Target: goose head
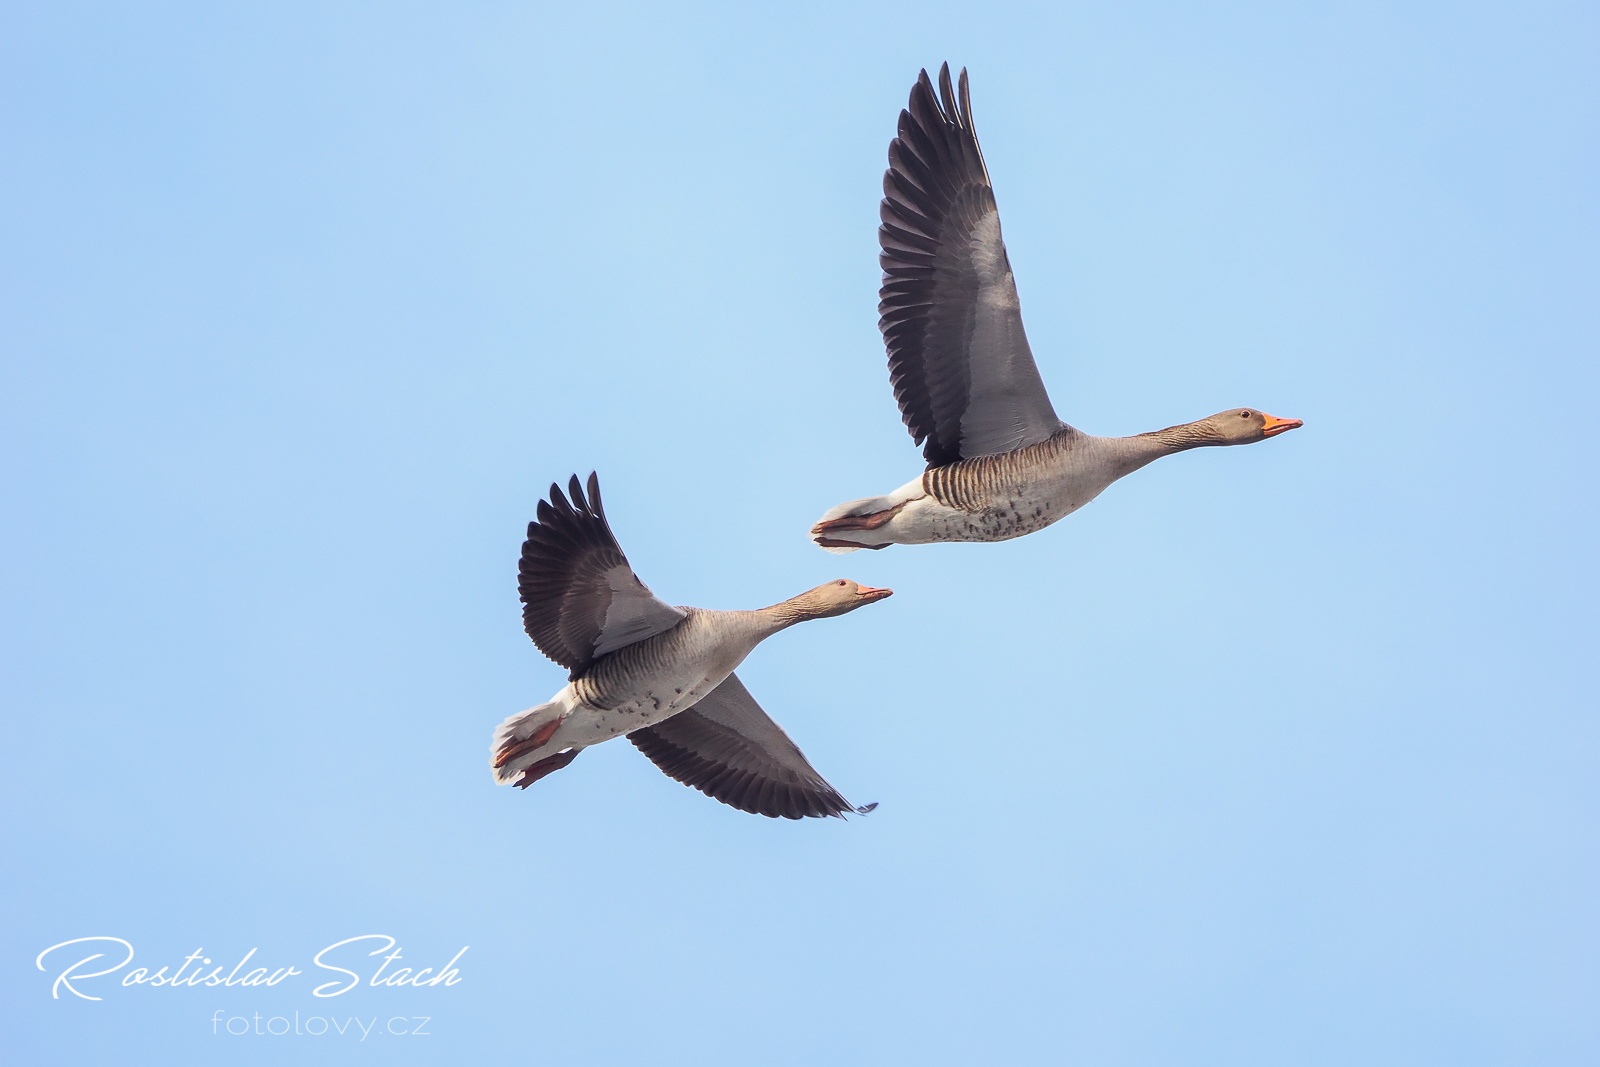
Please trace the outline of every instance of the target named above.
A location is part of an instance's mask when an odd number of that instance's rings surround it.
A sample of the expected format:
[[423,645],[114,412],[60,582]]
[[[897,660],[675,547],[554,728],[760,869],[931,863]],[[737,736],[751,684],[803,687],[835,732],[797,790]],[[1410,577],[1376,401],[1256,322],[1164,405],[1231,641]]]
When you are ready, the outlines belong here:
[[839,579],[816,587],[792,599],[788,604],[800,619],[828,618],[842,615],[863,606],[892,596],[892,590],[862,586],[851,580]]
[[1215,435],[1214,443],[1220,445],[1248,444],[1263,440],[1302,426],[1302,420],[1279,418],[1254,408],[1233,408],[1200,421]]

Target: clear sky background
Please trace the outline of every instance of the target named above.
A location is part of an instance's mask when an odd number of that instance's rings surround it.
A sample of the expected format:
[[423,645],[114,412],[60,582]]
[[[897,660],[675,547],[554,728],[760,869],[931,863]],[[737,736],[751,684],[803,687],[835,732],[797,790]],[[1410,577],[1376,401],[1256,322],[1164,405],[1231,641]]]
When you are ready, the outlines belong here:
[[[0,1015],[7,1063],[516,1062],[562,1064],[1590,1064],[1600,1059],[1593,429],[1600,322],[1600,17],[1592,4],[1066,4],[292,5],[7,4],[0,16],[0,793],[5,812]],[[1246,404],[1307,423],[1271,443],[1164,459],[1048,531],[1006,544],[915,547],[832,558],[804,536],[825,507],[899,486],[921,468],[893,404],[876,325],[876,213],[886,146],[918,68],[966,64],[1033,348],[1059,413],[1090,433],[1137,433]],[[740,673],[822,772],[873,816],[792,824],[743,815],[668,780],[627,743],[604,745],[525,793],[490,784],[489,731],[565,681],[522,634],[514,576],[524,526],[551,480],[598,469],[614,527],[639,574],[671,603],[754,608],[839,576],[897,589],[885,604],[778,635]],[[154,969],[191,953],[298,965],[335,940],[379,931],[429,966],[470,944],[454,988],[352,991],[330,1014],[433,1019],[427,1036],[213,1035],[212,1015],[318,1013],[307,981],[254,991],[102,986],[105,1000],[52,999],[34,955],[69,937],[119,935]]]

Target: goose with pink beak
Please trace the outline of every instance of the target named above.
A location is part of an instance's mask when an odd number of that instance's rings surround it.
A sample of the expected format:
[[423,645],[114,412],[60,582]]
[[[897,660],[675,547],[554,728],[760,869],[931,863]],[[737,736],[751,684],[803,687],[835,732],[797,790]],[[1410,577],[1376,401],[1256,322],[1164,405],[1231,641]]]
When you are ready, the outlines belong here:
[[793,819],[866,813],[877,805],[854,807],[815,770],[798,747],[757,703],[733,671],[760,642],[797,623],[842,615],[889,597],[893,592],[838,578],[772,606],[749,611],[724,611],[669,605],[654,596],[632,570],[605,518],[597,476],[591,472],[586,490],[573,475],[566,495],[554,484],[528,528],[518,571],[525,629],[542,653],[570,671],[568,683],[551,701],[507,718],[493,733],[490,763],[495,782],[524,788],[571,763],[584,748],[624,735],[669,776],[737,809],[756,814]]
[[1250,444],[1280,435],[1303,424],[1249,407],[1231,408],[1197,421],[1130,437],[1100,437],[1080,431],[1057,417],[1029,348],[988,172],[975,134],[966,71],[954,88],[947,65],[940,70],[938,93],[923,70],[891,144],[880,212],[880,329],[886,345],[892,387],[905,425],[922,449],[927,469],[891,494],[848,501],[828,510],[810,529],[812,541],[833,552],[952,541],[1000,541],[1036,532],[1084,506],[1115,481],[1161,457],[1196,447]]

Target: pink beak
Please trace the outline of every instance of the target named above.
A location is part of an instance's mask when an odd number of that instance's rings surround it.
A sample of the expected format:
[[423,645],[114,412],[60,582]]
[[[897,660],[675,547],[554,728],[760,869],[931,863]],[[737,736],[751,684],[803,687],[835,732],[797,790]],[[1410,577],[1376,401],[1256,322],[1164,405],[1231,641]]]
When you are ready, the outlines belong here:
[[1263,413],[1264,420],[1263,429],[1263,437],[1270,437],[1303,426],[1303,421],[1298,419],[1283,419]]

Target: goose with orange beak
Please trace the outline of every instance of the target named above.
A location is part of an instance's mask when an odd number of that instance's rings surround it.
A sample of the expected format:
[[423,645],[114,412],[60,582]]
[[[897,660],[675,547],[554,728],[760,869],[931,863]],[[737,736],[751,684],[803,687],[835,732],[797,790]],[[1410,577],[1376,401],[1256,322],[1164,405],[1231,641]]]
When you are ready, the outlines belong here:
[[554,484],[529,525],[518,570],[525,629],[541,652],[570,671],[568,683],[551,701],[507,718],[493,733],[490,761],[494,781],[524,788],[571,763],[584,748],[624,735],[669,776],[741,811],[791,819],[864,813],[877,805],[854,807],[815,770],[798,747],[756,702],[734,672],[758,643],[799,622],[839,616],[892,596],[892,591],[839,578],[772,606],[750,611],[721,611],[669,605],[655,597],[631,569],[605,517],[596,474],[590,473],[586,492],[574,475],[565,494]]
[[833,552],[951,541],[1000,541],[1033,533],[1077,510],[1118,479],[1163,456],[1197,447],[1248,444],[1280,435],[1303,424],[1246,407],[1230,409],[1198,421],[1129,437],[1100,437],[1079,431],[1057,417],[1029,348],[990,180],[974,130],[967,74],[953,87],[947,65],[940,70],[938,93],[923,70],[891,144],[880,212],[880,328],[888,353],[891,382],[904,424],[923,451],[926,471],[891,494],[848,501],[827,511],[809,531],[814,543]]

